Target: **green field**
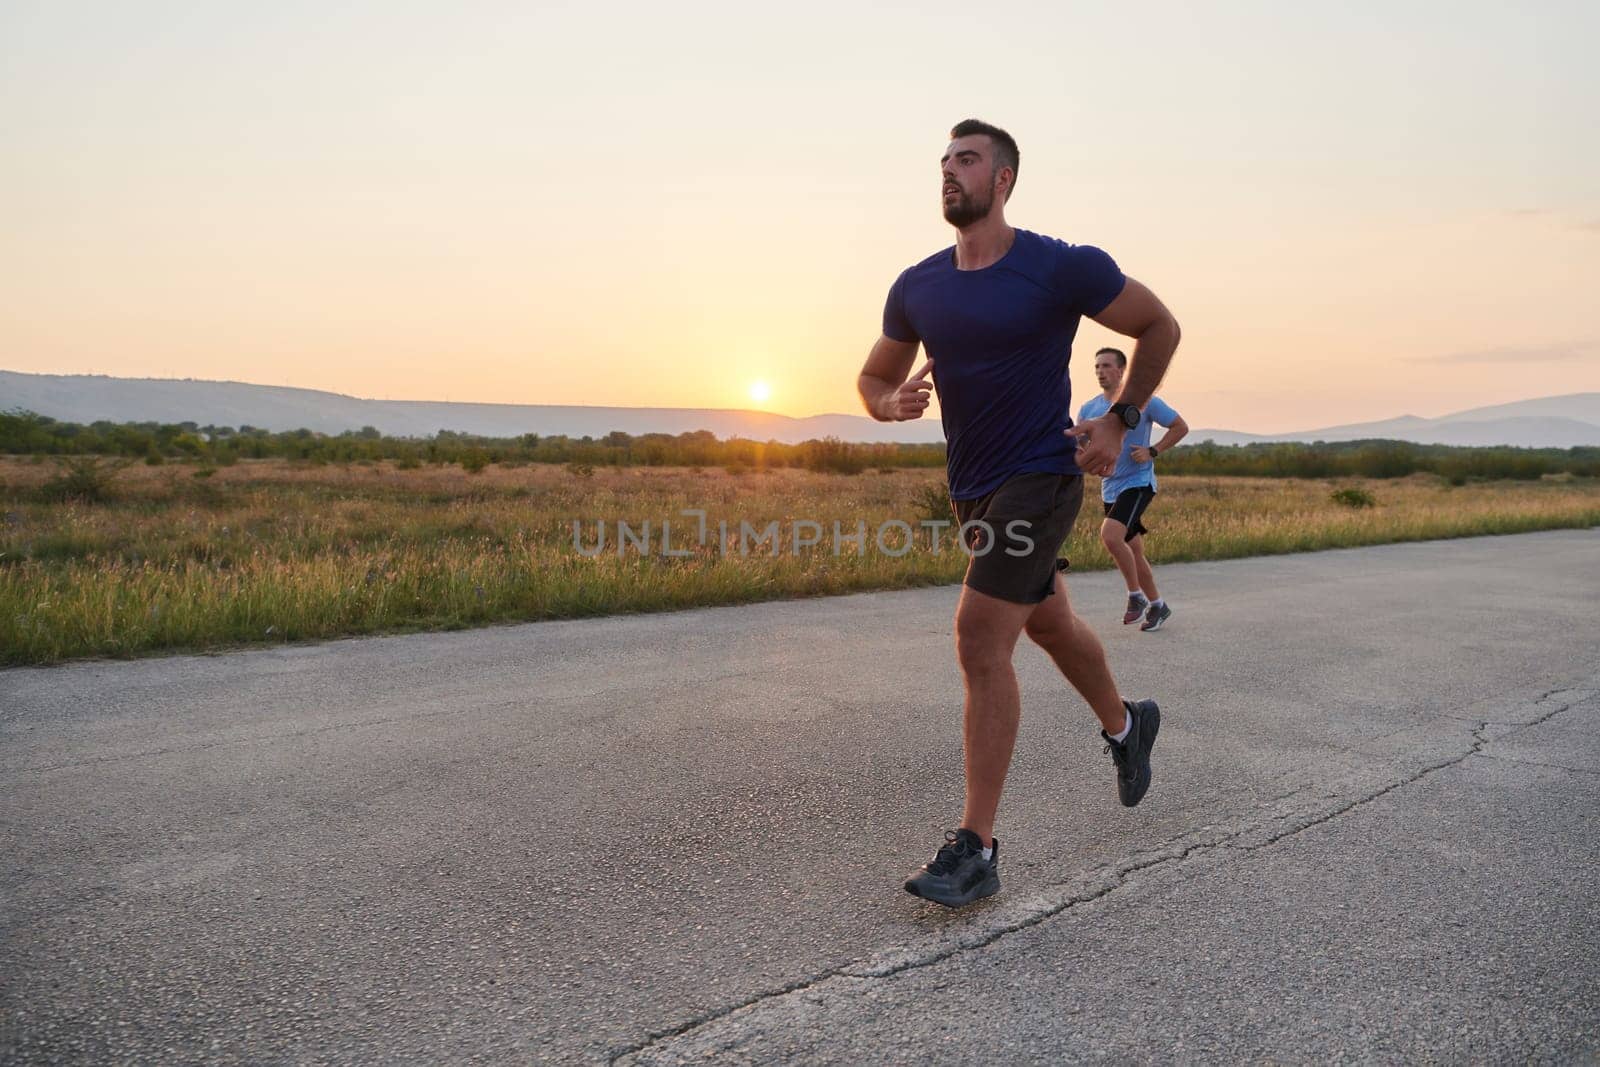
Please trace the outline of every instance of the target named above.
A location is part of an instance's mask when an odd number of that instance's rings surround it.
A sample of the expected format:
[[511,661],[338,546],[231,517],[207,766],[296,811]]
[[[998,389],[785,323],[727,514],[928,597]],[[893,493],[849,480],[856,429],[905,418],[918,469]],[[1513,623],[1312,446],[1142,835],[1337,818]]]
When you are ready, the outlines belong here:
[[[796,469],[575,468],[548,464],[493,466],[473,475],[456,466],[297,465],[281,460],[244,461],[217,469],[178,464],[126,466],[115,473],[98,503],[62,495],[55,464],[0,459],[0,663],[35,664],[89,656],[120,656],[525,620],[656,610],[955,582],[966,562],[947,530],[935,553],[923,528],[913,549],[900,558],[878,551],[872,537],[884,522],[950,517],[939,501],[940,475],[923,469],[834,474]],[[1149,553],[1157,564],[1413,540],[1600,525],[1600,481],[1578,478],[1452,484],[1423,473],[1396,481],[1168,477],[1150,514]],[[1077,571],[1110,566],[1096,535],[1100,514],[1091,501],[1065,551]],[[616,552],[615,522],[652,526],[651,551]],[[784,542],[776,556],[765,543],[738,552],[740,522],[758,530],[775,521]],[[819,523],[822,544],[793,551],[795,523]],[[585,549],[594,549],[596,520],[607,522],[607,551],[588,557],[573,544],[576,519]],[[849,540],[834,554],[833,523],[846,534],[865,524],[865,552]],[[1353,507],[1332,498],[1349,487],[1369,493],[1375,506]],[[697,520],[679,512],[703,508],[711,535],[699,545]],[[661,522],[672,522],[674,556],[661,553]]]

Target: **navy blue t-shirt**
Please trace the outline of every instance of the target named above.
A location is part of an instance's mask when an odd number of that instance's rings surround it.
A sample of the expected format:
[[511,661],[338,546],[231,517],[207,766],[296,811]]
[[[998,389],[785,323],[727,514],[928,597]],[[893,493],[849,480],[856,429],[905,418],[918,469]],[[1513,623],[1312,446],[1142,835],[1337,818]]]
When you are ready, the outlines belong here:
[[1000,260],[983,270],[957,271],[953,246],[904,271],[890,289],[883,316],[883,334],[899,342],[920,342],[934,363],[933,380],[941,405],[951,497],[969,501],[987,494],[1013,475],[1040,472],[1076,474],[1074,441],[1063,433],[1071,424],[1070,380],[1067,373],[1073,339],[1082,316],[1098,314],[1120,294],[1126,279],[1111,257],[1101,250],[1017,229],[1012,247]]

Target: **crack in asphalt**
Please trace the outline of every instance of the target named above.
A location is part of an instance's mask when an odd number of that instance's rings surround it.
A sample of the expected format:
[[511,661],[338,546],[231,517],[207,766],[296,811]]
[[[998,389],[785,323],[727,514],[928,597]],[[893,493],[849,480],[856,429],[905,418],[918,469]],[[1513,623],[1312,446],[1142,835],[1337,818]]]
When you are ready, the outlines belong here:
[[1475,754],[1481,758],[1497,762],[1511,763],[1521,766],[1536,767],[1561,771],[1568,773],[1596,776],[1600,776],[1600,770],[1570,767],[1561,765],[1480,752]]
[[[1238,852],[1253,852],[1289,839],[1443,770],[1461,764],[1475,756],[1506,759],[1483,753],[1485,745],[1540,725],[1598,695],[1600,691],[1564,686],[1549,690],[1522,705],[1537,708],[1559,695],[1569,698],[1529,721],[1513,723],[1479,719],[1471,732],[1472,746],[1462,754],[1428,764],[1403,778],[1308,819],[1299,820],[1257,843],[1234,844],[1260,828],[1253,824],[1181,845],[1175,844],[1120,865],[1101,875],[1105,880],[1087,892],[1069,893],[1015,920],[983,930],[951,944],[885,964],[854,963],[834,968],[749,997],[738,1003],[707,1011],[633,1044],[609,1050],[608,1062],[614,1066],[632,1057],[642,1057],[695,1031],[765,1004],[832,982],[862,984],[934,965],[961,953],[983,949],[1008,935],[1034,927],[1070,909],[1099,900],[1126,886],[1135,875],[1159,866],[1180,865],[1194,855],[1225,849]],[[1484,732],[1493,725],[1510,727],[1501,738],[1488,738]]]
[[1576,698],[1558,705],[1541,716],[1523,723],[1499,723],[1492,720],[1479,720],[1472,732],[1473,742],[1469,750],[1461,755],[1430,764],[1407,777],[1357,799],[1344,806],[1322,814],[1259,843],[1245,846],[1225,845],[1238,851],[1253,851],[1264,848],[1380,799],[1390,793],[1414,783],[1438,771],[1461,764],[1474,756],[1483,755],[1482,748],[1496,740],[1485,737],[1483,732],[1491,725],[1504,725],[1512,728],[1506,736],[1540,725],[1583,702],[1594,694],[1588,691],[1562,687],[1548,691],[1532,702],[1533,706],[1541,705],[1557,694],[1571,694]]

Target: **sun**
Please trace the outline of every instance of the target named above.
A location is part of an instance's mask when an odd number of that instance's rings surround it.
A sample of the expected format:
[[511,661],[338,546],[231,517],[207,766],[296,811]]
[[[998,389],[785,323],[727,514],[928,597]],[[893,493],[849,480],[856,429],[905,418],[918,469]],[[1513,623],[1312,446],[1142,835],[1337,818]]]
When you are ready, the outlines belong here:
[[763,380],[750,383],[749,390],[750,399],[757,404],[764,404],[770,399],[772,390],[769,384]]

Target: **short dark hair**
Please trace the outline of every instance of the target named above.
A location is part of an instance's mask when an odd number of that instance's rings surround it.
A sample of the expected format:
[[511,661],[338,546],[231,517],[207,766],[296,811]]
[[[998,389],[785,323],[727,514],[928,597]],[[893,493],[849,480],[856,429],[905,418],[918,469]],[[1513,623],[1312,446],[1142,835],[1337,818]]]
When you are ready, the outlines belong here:
[[1114,347],[1107,346],[1097,350],[1095,354],[1096,358],[1101,354],[1110,353],[1114,355],[1117,359],[1119,366],[1125,368],[1127,365],[1127,355],[1121,350]]
[[1006,195],[1008,200],[1015,187],[1020,165],[1020,151],[1014,138],[1003,129],[977,119],[968,119],[960,122],[953,127],[949,135],[952,140],[980,134],[989,137],[995,146],[995,166],[996,174],[1001,167],[1010,167],[1013,172],[1013,181]]

